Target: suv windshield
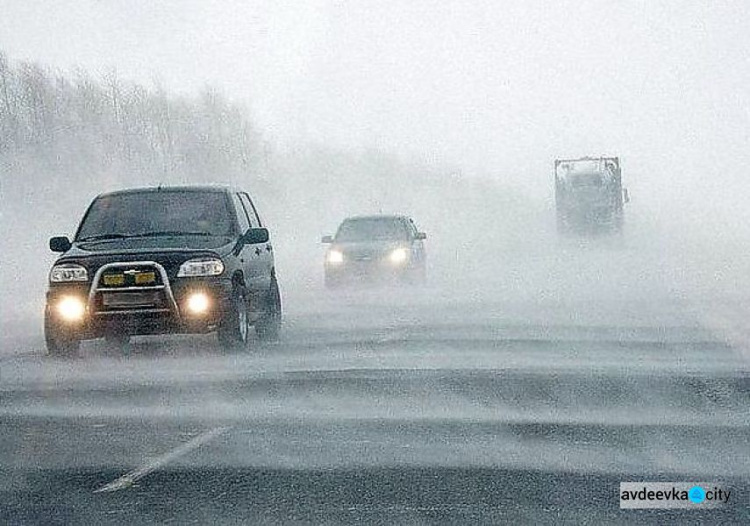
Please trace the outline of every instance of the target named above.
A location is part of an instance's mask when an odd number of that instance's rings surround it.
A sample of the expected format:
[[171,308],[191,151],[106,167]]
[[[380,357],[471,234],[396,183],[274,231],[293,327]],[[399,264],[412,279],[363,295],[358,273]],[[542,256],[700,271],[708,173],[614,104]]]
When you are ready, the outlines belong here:
[[96,198],[81,225],[76,240],[80,241],[111,238],[168,235],[193,235],[226,236],[233,234],[234,228],[226,197],[221,192],[145,191],[139,192],[107,195]]
[[338,231],[335,238],[337,242],[350,242],[363,241],[386,240],[406,240],[407,237],[406,232],[402,224],[398,219],[390,218],[369,218],[365,219],[347,220],[343,222]]

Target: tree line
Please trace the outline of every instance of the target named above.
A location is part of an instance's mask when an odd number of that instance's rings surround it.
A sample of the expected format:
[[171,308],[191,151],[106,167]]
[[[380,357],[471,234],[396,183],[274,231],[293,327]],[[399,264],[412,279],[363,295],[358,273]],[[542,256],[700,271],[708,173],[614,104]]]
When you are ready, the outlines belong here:
[[[208,88],[195,98],[181,98],[169,95],[160,87],[150,89],[138,84],[122,81],[114,70],[98,77],[81,70],[66,74],[32,63],[11,64],[5,54],[0,51],[0,159],[27,172],[35,172],[53,186],[81,183],[90,184],[92,176],[108,178],[110,183],[129,182],[133,179],[146,181],[185,182],[196,179],[208,182],[234,182],[261,165],[264,159],[264,142],[250,121],[244,108],[231,102],[214,90]],[[82,171],[89,175],[76,182]]]
[[232,184],[248,189],[257,199],[269,223],[296,248],[316,241],[323,230],[331,230],[345,215],[395,212],[412,214],[426,226],[462,237],[496,221],[511,226],[532,211],[515,196],[487,180],[461,176],[457,169],[401,158],[386,150],[367,148],[354,151],[301,141],[286,150],[271,146],[255,126],[247,109],[208,87],[194,97],[179,97],[158,86],[151,88],[121,79],[114,70],[95,76],[85,71],[63,72],[34,63],[13,63],[0,51],[0,193],[2,201],[0,228],[9,236],[0,236],[0,249],[12,241],[16,233],[33,232],[40,246],[51,232],[72,232],[86,205],[99,193],[125,187],[209,183]]

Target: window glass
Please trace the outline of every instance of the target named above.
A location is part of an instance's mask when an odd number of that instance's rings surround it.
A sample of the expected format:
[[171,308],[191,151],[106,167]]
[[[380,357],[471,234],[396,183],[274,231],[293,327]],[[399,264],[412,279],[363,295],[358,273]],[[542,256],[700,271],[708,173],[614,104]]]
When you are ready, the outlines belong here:
[[232,196],[234,205],[237,211],[240,222],[241,231],[246,232],[250,227],[251,223],[250,223],[248,214],[238,194],[233,193]]
[[236,228],[226,195],[220,192],[190,192],[165,190],[127,193],[107,195],[100,197],[93,202],[79,229],[77,240],[98,236],[115,235],[131,236],[167,234],[197,234],[217,236],[227,236],[235,233]]
[[358,218],[344,221],[340,227],[336,235],[336,241],[340,242],[357,241],[388,240],[398,240],[400,241],[408,239],[406,230],[402,222],[397,218]]
[[254,228],[258,228],[262,226],[262,223],[258,214],[252,202],[247,194],[243,192],[240,195],[241,200],[245,206],[252,225]]

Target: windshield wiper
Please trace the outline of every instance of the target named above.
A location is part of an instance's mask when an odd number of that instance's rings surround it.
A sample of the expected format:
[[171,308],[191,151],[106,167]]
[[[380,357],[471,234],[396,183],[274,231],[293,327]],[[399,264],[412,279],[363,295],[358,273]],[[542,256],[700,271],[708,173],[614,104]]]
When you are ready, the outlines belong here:
[[163,231],[159,231],[147,232],[138,234],[134,234],[127,237],[146,237],[169,236],[211,236],[215,235],[208,232],[200,231],[188,231],[168,230]]
[[135,236],[132,234],[108,233],[110,234],[105,234],[89,236],[81,238],[76,241],[83,242],[94,241],[114,239],[121,239]]
[[78,240],[79,242],[100,241],[119,239],[124,239],[148,237],[169,236],[214,236],[210,233],[201,231],[158,231],[139,233],[114,233],[89,236]]

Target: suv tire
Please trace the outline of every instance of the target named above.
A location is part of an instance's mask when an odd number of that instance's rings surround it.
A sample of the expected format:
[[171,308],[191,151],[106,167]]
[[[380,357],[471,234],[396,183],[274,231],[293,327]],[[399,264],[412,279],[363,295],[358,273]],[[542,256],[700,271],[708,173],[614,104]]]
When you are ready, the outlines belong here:
[[270,288],[267,295],[265,312],[260,320],[256,323],[255,328],[257,334],[260,340],[265,341],[275,341],[278,339],[281,326],[282,313],[281,296],[275,274],[272,277]]
[[247,294],[243,286],[236,286],[233,292],[230,307],[224,314],[220,323],[217,334],[220,343],[226,350],[237,349],[245,349],[248,343],[249,329],[249,318]]
[[72,356],[77,355],[80,347],[80,340],[75,334],[70,331],[65,329],[51,319],[49,312],[45,312],[44,324],[45,342],[48,356]]

